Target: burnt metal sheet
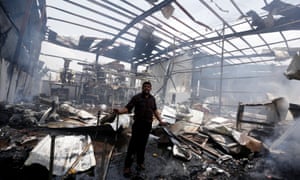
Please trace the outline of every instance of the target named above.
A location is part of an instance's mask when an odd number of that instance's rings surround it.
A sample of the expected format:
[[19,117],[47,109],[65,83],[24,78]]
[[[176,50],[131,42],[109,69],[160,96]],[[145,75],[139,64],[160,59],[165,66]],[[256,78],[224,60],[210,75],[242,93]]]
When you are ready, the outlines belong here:
[[[87,170],[96,165],[96,159],[95,159],[93,146],[91,146],[91,138],[87,135],[82,135],[78,136],[59,136],[55,137],[53,167],[53,174],[60,176],[66,175],[72,168],[75,172],[79,172]],[[52,136],[48,135],[42,139],[34,148],[30,153],[28,159],[23,163],[27,166],[35,163],[40,164],[44,166],[49,170],[50,166],[50,151],[51,137]]]

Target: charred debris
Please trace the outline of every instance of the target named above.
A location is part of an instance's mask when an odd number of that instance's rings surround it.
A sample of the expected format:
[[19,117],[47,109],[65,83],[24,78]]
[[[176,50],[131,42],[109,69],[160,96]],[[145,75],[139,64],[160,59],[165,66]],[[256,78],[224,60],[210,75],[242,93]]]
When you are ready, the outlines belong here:
[[[299,152],[300,105],[289,102],[285,95],[299,103],[297,86],[284,78],[299,80],[299,47],[291,46],[299,42],[299,5],[292,5],[279,0],[264,1],[267,14],[262,15],[254,10],[245,12],[233,0],[229,1],[240,15],[241,23],[230,25],[218,11],[226,12],[215,1],[195,1],[222,23],[223,27],[215,31],[210,27],[194,18],[179,0],[147,1],[151,8],[139,7],[125,0],[116,4],[110,1],[88,1],[90,5],[94,4],[95,10],[85,5],[86,1],[76,1],[66,0],[59,3],[72,6],[100,15],[95,19],[51,5],[50,0],[1,0],[0,5],[0,101],[0,179],[125,179],[122,174],[123,164],[133,119],[131,114],[117,115],[112,112],[113,107],[121,106],[139,91],[138,86],[144,80],[155,82],[153,88],[163,119],[168,122],[168,126],[159,126],[155,118],[146,153],[146,170],[142,172],[136,171],[131,179],[155,179],[162,180],[185,179],[197,180],[206,179],[297,179],[300,175]],[[43,41],[86,53],[94,53],[96,57],[93,63],[80,59],[41,52]],[[62,35],[49,25],[47,21],[58,21],[101,33],[96,36],[88,34],[76,38]],[[79,17],[102,26],[98,28],[46,15],[49,9]],[[49,57],[63,60],[63,70],[56,71],[47,67],[40,57]],[[161,9],[164,17],[169,18],[186,27],[187,31],[180,30],[177,26],[171,27],[157,15]],[[173,14],[175,8],[193,21],[188,24]],[[270,40],[265,39],[264,34],[277,33],[277,38]],[[74,62],[83,68],[80,72],[73,71]],[[115,59],[107,63],[99,63],[103,57]],[[211,31],[203,34],[198,32],[199,26]],[[292,61],[285,72],[285,62],[292,56]],[[257,44],[250,41],[252,37],[262,42]],[[97,21],[104,17],[113,23]],[[58,79],[52,80],[52,73],[56,73]],[[148,66],[140,72],[138,66]],[[103,8],[107,14],[102,13],[98,8]],[[246,45],[240,47],[236,41]],[[267,91],[277,95],[268,94],[264,100]],[[132,66],[129,71],[124,65]],[[249,29],[238,27],[246,25]],[[109,16],[116,12],[116,17]]]
[[[189,106],[185,104],[174,104],[162,106],[161,116],[170,124],[161,128],[155,120],[152,133],[149,141],[146,156],[146,165],[148,169],[141,174],[136,174],[136,178],[149,179],[266,179],[293,179],[299,175],[298,169],[297,134],[299,123],[296,119],[299,115],[300,106],[295,104],[289,104],[286,99],[279,97],[263,103],[255,104],[240,103],[235,116],[225,118],[215,115],[200,104]],[[27,103],[11,105],[2,103],[0,109],[1,122],[0,151],[1,179],[13,178],[18,179],[22,177],[31,178],[35,177],[56,179],[75,179],[79,178],[94,179],[104,178],[109,179],[123,179],[122,175],[123,159],[125,155],[128,138],[130,135],[131,115],[116,115],[108,108],[103,105],[99,107],[75,105],[69,102],[61,102],[56,98],[37,97],[35,103]]]

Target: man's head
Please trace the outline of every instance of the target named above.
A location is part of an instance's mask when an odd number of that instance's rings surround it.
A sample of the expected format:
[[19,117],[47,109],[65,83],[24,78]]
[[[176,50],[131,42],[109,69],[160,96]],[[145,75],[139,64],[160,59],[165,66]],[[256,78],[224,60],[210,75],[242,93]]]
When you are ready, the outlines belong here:
[[152,88],[152,86],[150,82],[149,81],[145,81],[142,85],[142,92],[145,94],[149,94]]

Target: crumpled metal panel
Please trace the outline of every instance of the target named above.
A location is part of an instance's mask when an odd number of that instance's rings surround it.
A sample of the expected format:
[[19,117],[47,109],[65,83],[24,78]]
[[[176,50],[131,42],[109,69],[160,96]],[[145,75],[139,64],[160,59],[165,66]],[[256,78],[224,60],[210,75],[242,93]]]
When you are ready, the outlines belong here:
[[[53,174],[60,176],[65,175],[72,168],[75,172],[79,172],[87,170],[96,165],[96,160],[94,155],[94,151],[91,139],[89,135],[71,135],[69,136],[59,136],[55,137],[55,145],[53,165]],[[36,163],[46,167],[49,171],[50,158],[50,154],[51,136],[47,135],[40,141],[30,153],[28,159],[23,163],[27,166]],[[76,165],[74,163],[78,161]]]
[[300,56],[299,54],[295,54],[285,73],[284,74],[289,80],[293,79],[300,80]]

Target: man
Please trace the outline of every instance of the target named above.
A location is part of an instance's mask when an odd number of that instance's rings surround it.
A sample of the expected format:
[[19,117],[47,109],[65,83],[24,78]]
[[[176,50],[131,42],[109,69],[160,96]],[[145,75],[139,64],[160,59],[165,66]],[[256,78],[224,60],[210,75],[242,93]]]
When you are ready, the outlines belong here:
[[155,98],[150,93],[152,86],[150,82],[144,82],[142,86],[142,92],[135,95],[124,108],[116,109],[115,108],[115,112],[119,114],[127,113],[131,112],[134,107],[134,122],[132,126],[132,135],[129,143],[125,160],[124,171],[124,176],[128,178],[131,174],[131,166],[133,162],[133,156],[136,155],[137,167],[138,172],[145,169],[144,162],[144,158],[145,150],[148,139],[150,133],[152,128],[152,124],[153,116],[154,115],[161,125],[165,125],[167,123],[163,122],[157,109]]

